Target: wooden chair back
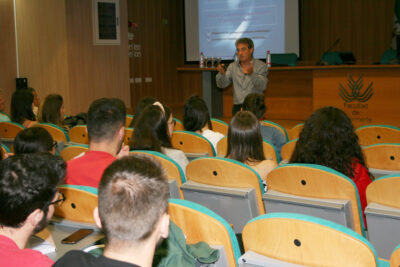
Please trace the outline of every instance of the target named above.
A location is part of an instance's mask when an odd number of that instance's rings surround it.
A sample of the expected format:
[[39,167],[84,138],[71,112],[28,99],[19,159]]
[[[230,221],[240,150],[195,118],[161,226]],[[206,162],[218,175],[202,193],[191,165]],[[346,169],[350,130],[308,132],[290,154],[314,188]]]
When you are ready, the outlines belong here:
[[130,127],[131,123],[133,119],[133,115],[127,114],[126,113],[125,127]]
[[203,184],[231,188],[254,188],[256,193],[258,209],[259,209],[259,214],[264,214],[265,212],[262,196],[264,192],[262,182],[258,174],[251,168],[237,161],[229,159],[216,157],[202,157],[192,161],[187,165],[186,172],[186,179]]
[[289,213],[269,213],[253,219],[244,227],[242,235],[244,247],[245,251],[253,251],[271,258],[295,264],[307,266],[377,266],[378,259],[374,249],[370,243],[364,238],[353,231],[341,225],[325,220],[314,217],[299,214]]
[[3,144],[1,144],[1,148],[3,153],[3,155],[9,153],[10,153],[10,149],[6,146]]
[[70,142],[82,144],[89,144],[89,140],[87,131],[86,126],[87,125],[78,125],[73,127],[72,127],[69,132],[69,134]]
[[324,166],[313,164],[285,164],[274,169],[268,174],[267,179],[268,190],[273,190],[284,193],[305,197],[328,199],[346,200],[350,200],[351,206],[351,211],[354,223],[354,231],[361,235],[364,235],[364,223],[361,210],[361,206],[357,188],[353,181],[349,178],[338,172],[330,168]]
[[267,126],[273,127],[277,129],[285,136],[286,141],[287,143],[289,139],[286,129],[277,123],[271,121],[265,120],[261,121],[261,124]]
[[182,200],[170,199],[169,206],[169,212],[170,218],[184,233],[187,239],[186,240],[188,244],[194,244],[203,241],[210,245],[220,245],[224,246],[228,261],[229,266],[237,266],[237,261],[240,256],[240,249],[235,234],[229,224],[221,217],[207,208],[193,202]]
[[282,146],[281,153],[282,161],[285,160],[287,162],[289,162],[292,155],[296,146],[297,142],[298,139],[293,139]]
[[176,131],[183,131],[185,130],[183,124],[179,119],[175,118],[172,119],[175,121],[175,125],[173,130]]
[[174,131],[171,138],[171,143],[173,148],[182,150],[185,153],[208,153],[209,156],[215,156],[216,154],[212,144],[204,137],[196,133],[188,131]]
[[213,130],[214,131],[218,132],[224,135],[225,136],[227,136],[228,132],[229,125],[223,121],[215,118],[211,118],[211,122]]
[[60,152],[60,156],[65,160],[63,161],[68,161],[74,158],[82,153],[87,151],[88,150],[88,146],[86,145],[71,145],[65,148]]
[[400,266],[400,245],[398,245],[393,252],[390,259],[390,267],[396,267]]
[[63,203],[59,206],[56,206],[54,213],[55,215],[70,221],[88,223],[95,223],[93,217],[93,212],[95,208],[98,205],[97,188],[85,186],[63,185],[59,187],[59,191],[64,195],[65,199]]
[[52,137],[54,141],[67,143],[68,142],[70,141],[68,134],[60,127],[54,124],[48,123],[38,123],[33,126],[35,127],[40,127],[45,129],[49,132]]
[[123,141],[125,145],[129,145],[130,141],[133,135],[134,129],[135,128],[125,128],[125,130],[124,141]]
[[177,183],[179,190],[181,198],[183,199],[183,194],[180,188],[183,183],[186,182],[186,178],[184,172],[181,168],[179,164],[177,164],[174,160],[167,156],[161,153],[154,151],[135,150],[137,151],[131,151],[130,154],[135,154],[140,153],[149,155],[153,157],[160,162],[160,163],[165,170],[166,171],[168,180],[175,180]]
[[10,115],[3,111],[0,111],[0,114],[5,115],[3,116],[7,116],[11,121]]
[[300,134],[300,133],[304,127],[304,123],[301,123],[296,125],[288,131],[289,139],[290,140],[298,139]]
[[[265,140],[263,142],[263,147],[264,155],[266,159],[270,159],[278,163],[278,156],[277,154],[274,146]],[[220,157],[225,157],[227,152],[228,144],[228,139],[227,137],[223,137],[217,144],[217,155]]]
[[355,132],[359,139],[359,144],[362,146],[366,146],[374,144],[383,143],[400,143],[400,128],[392,126],[384,125],[370,125],[366,126],[363,126],[356,129]]
[[[366,190],[366,195],[367,203],[369,204],[373,202],[375,203],[400,209],[400,196],[399,192],[400,186],[400,175],[386,175],[388,176],[383,176],[375,180],[369,184]],[[399,242],[400,244],[400,239]]]
[[386,170],[395,171],[400,171],[400,144],[373,144],[375,145],[370,145],[362,148],[365,157],[366,165],[370,168]]
[[221,157],[225,157],[227,153],[228,143],[228,138],[225,136],[218,141],[217,146],[217,156]]
[[22,125],[18,123],[12,122],[0,122],[0,137],[3,138],[14,139],[19,132],[25,129],[26,128]]

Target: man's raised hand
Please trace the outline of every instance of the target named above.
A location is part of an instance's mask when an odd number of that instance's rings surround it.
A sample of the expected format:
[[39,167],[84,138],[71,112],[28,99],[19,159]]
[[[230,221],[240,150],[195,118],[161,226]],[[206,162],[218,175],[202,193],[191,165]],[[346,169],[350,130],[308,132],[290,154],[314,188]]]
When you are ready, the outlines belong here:
[[222,75],[225,74],[226,69],[225,68],[225,64],[219,64],[217,67],[217,69]]

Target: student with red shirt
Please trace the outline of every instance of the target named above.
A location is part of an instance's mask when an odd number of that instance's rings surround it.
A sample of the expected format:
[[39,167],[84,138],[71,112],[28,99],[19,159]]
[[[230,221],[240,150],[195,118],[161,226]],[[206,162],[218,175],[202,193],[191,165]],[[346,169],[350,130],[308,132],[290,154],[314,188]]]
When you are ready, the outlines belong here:
[[37,251],[24,248],[30,236],[40,231],[45,227],[52,216],[54,211],[54,204],[61,202],[60,196],[57,189],[65,174],[65,162],[59,157],[54,156],[49,153],[23,154],[12,156],[0,162],[0,266],[52,266],[53,261],[46,256]]
[[126,109],[125,104],[119,99],[103,98],[94,101],[89,108],[87,128],[89,140],[89,150],[82,156],[71,160],[67,162],[67,170],[66,183],[68,184],[89,186],[94,187],[98,187],[99,182],[104,171],[117,157],[121,157],[129,154],[129,146],[122,146],[125,132],[125,123]]
[[340,109],[333,107],[324,107],[315,111],[307,120],[301,133],[289,163],[306,163],[317,164],[329,167],[344,174],[353,180],[358,190],[363,213],[367,205],[366,198],[366,188],[372,181],[371,177],[366,166],[362,152],[350,118]]

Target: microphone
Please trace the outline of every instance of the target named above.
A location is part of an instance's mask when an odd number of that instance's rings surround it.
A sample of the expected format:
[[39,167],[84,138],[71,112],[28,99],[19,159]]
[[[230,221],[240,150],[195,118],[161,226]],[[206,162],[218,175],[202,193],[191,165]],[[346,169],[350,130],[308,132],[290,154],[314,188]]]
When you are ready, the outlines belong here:
[[332,49],[340,43],[340,38],[339,38],[337,39],[336,39],[322,55],[321,54],[320,60],[315,64],[318,65],[328,65],[328,62],[322,60],[324,54],[329,53],[327,52],[331,52]]

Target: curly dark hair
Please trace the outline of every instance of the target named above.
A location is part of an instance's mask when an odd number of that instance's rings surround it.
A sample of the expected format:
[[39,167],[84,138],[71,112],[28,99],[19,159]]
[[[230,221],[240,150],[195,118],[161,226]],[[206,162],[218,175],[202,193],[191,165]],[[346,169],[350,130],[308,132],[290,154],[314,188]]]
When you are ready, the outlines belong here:
[[358,141],[358,137],[355,133],[351,120],[341,109],[329,106],[317,110],[307,119],[301,132],[294,151],[289,163],[304,163],[317,164],[329,167],[344,174],[350,178],[354,178],[354,173],[353,164],[357,161],[365,167],[365,161]]
[[46,153],[41,153],[21,154],[12,156],[4,160],[0,161],[0,203],[2,203],[0,210],[0,226],[19,228],[25,222],[27,217],[36,209],[41,209],[47,214],[49,206],[57,191],[58,185],[62,183],[66,172],[66,164],[62,158]]

